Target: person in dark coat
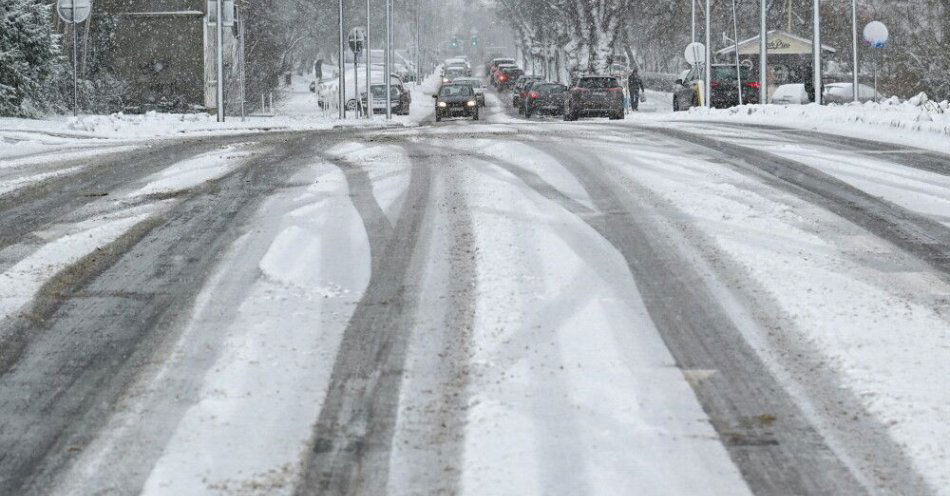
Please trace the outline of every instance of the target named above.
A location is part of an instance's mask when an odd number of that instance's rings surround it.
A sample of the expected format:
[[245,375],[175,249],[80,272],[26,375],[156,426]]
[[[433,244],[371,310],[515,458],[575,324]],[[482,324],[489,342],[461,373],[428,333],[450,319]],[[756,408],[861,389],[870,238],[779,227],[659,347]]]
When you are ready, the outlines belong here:
[[638,71],[635,67],[628,76],[628,90],[630,97],[630,106],[633,111],[637,111],[642,93],[645,90],[643,82],[638,73]]

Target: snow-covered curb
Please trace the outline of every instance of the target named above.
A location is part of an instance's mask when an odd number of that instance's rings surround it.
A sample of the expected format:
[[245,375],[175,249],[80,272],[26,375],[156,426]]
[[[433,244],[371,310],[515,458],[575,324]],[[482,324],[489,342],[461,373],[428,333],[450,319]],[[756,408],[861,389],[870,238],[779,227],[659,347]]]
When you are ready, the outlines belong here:
[[[938,103],[927,100],[924,94],[904,102],[890,100],[880,103],[870,102],[862,104],[828,105],[747,105],[726,109],[693,108],[689,112],[673,115],[672,120],[728,121],[782,126],[896,143],[950,153],[950,104],[946,101]],[[664,120],[669,120],[671,116],[664,115]]]

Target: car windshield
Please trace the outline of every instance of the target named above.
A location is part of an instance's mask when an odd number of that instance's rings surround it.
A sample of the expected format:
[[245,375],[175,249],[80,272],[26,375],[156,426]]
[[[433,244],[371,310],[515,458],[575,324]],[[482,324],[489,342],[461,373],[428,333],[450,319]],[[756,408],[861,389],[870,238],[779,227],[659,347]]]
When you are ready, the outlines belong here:
[[556,84],[542,84],[538,85],[534,85],[532,89],[542,95],[547,95],[559,93],[566,91],[566,87],[562,85]]
[[[372,93],[374,99],[384,99],[386,94],[386,89],[385,85],[373,85],[371,89]],[[391,86],[390,92],[391,98],[399,98],[399,90],[396,86]]]
[[456,79],[454,82],[458,84],[466,85],[473,88],[481,88],[481,81],[477,79],[471,79],[465,78],[467,79]]
[[456,84],[443,86],[440,92],[440,96],[445,97],[451,97],[470,96],[474,93],[471,87],[467,85],[460,84],[456,85]]
[[582,88],[593,89],[604,89],[615,88],[620,86],[616,78],[600,77],[595,77],[593,78],[582,78],[579,82],[578,86]]

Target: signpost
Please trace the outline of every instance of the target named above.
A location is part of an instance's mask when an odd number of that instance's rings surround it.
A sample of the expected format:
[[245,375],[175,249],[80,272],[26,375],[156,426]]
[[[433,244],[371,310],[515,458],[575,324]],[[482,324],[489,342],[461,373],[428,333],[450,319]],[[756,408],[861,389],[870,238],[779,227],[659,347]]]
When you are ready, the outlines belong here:
[[703,92],[703,105],[711,108],[711,61],[712,57],[711,48],[711,0],[706,0],[705,21],[705,54],[703,61],[705,68]]
[[[348,44],[350,49],[354,55],[354,92],[356,100],[355,110],[357,113],[357,117],[359,117],[359,111],[361,107],[361,98],[358,85],[358,62],[360,54],[363,50],[365,45],[365,33],[362,27],[352,28],[348,36]],[[372,107],[371,99],[369,79],[367,79],[367,106]]]
[[367,104],[364,112],[367,119],[371,119],[373,116],[373,109],[371,85],[371,73],[372,61],[370,37],[371,17],[370,19],[371,9],[370,0],[366,0],[366,29],[364,47],[366,70]]
[[338,64],[339,68],[338,73],[338,93],[339,119],[346,119],[345,98],[345,45],[344,22],[344,0],[339,0],[338,11],[338,29],[339,41]]
[[813,62],[814,66],[813,71],[814,100],[819,106],[822,102],[822,61],[821,23],[820,8],[820,0],[813,0]]
[[224,52],[223,48],[224,34],[224,27],[233,27],[235,23],[235,12],[233,0],[210,0],[208,3],[208,23],[216,26],[216,106],[217,122],[225,122],[224,91],[224,77],[223,62]]
[[391,104],[391,90],[392,56],[392,43],[393,39],[392,26],[392,0],[386,0],[386,21],[385,65],[384,74],[386,97],[385,96],[386,106],[386,119],[390,121],[392,117]]
[[57,6],[57,11],[59,16],[64,23],[72,24],[73,38],[73,71],[74,93],[73,112],[74,116],[78,116],[78,24],[88,19],[91,12],[91,0],[59,0]]
[[[866,25],[863,32],[864,38],[871,48],[876,49],[883,49],[887,44],[889,37],[889,32],[887,26],[878,21],[872,21]],[[874,93],[873,98],[877,102],[877,95],[878,79],[877,74],[878,54],[872,50],[874,60],[873,65]]]

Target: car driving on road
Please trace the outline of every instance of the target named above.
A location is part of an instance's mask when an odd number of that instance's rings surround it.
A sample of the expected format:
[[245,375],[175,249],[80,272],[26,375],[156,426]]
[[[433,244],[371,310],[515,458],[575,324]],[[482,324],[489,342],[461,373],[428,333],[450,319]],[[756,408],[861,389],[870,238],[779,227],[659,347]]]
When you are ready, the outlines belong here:
[[435,102],[435,111],[436,121],[438,122],[447,117],[470,117],[474,120],[479,120],[479,109],[473,88],[466,84],[448,84],[442,86],[439,90],[437,94],[433,95]]
[[512,107],[518,110],[519,113],[523,113],[523,100],[529,90],[530,92],[530,85],[543,80],[543,78],[535,76],[523,76],[512,86]]
[[565,100],[567,95],[567,87],[561,84],[550,82],[542,82],[532,84],[523,101],[523,114],[529,118],[536,113],[544,113],[552,115],[562,115],[564,111]]
[[483,83],[481,79],[476,77],[466,77],[464,78],[457,78],[452,82],[455,84],[463,84],[471,86],[475,94],[479,107],[485,107],[486,103]]
[[518,66],[511,64],[505,64],[499,66],[495,72],[493,78],[493,85],[500,91],[504,91],[511,88],[517,81],[520,78],[524,75],[524,71]]
[[600,116],[612,119],[624,119],[624,93],[623,88],[615,76],[583,76],[576,79],[568,91],[564,108],[564,121],[571,121],[576,120],[582,116]]

